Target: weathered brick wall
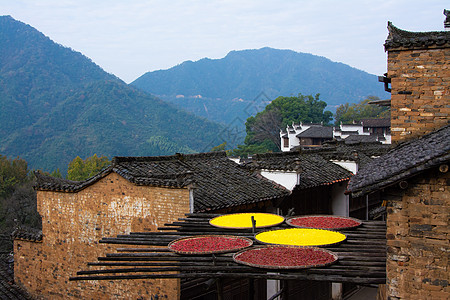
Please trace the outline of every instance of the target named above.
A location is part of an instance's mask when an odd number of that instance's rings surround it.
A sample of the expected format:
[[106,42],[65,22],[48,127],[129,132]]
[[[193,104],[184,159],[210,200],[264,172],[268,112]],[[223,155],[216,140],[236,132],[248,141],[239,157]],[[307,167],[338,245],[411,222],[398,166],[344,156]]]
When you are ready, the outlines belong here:
[[71,298],[94,299],[150,299],[158,294],[158,299],[177,299],[179,295],[179,280],[129,280],[107,281],[69,281],[69,277],[75,276],[77,271],[88,268],[87,262],[97,261],[97,257],[116,252],[116,248],[123,245],[109,245],[97,243],[102,238],[137,231],[145,231],[148,227],[154,232],[157,227],[176,220],[189,212],[189,189],[180,189],[136,186],[115,173],[111,173],[96,183],[77,193],[69,193],[38,191],[38,211],[42,217],[43,237],[42,244],[16,240],[14,244],[15,266],[15,280],[34,295],[41,295],[47,299],[64,299]]
[[[40,273],[42,269],[42,243],[16,239],[13,246],[14,256],[14,267],[16,282],[25,287],[33,286],[42,285],[42,278],[35,275]],[[20,273],[20,282],[17,281],[18,275]]]
[[431,170],[420,177],[410,181],[408,187],[405,191],[393,188],[388,191],[387,232],[387,296],[391,299],[450,299],[449,273],[450,275],[449,262],[450,245],[449,243],[450,193],[449,189],[450,173],[441,173],[437,170]]
[[392,144],[415,137],[420,136],[433,131],[445,125],[449,122],[450,103],[450,48],[444,49],[413,50],[393,51],[388,51],[388,77],[391,78],[391,126]]

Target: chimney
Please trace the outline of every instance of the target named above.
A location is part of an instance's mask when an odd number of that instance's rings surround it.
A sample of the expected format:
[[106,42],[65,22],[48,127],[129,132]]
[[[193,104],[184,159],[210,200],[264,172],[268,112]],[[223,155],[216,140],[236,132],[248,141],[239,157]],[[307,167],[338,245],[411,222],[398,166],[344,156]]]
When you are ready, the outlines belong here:
[[444,27],[446,31],[450,31],[450,10],[448,10],[444,9],[444,12],[443,12],[446,17],[444,23]]

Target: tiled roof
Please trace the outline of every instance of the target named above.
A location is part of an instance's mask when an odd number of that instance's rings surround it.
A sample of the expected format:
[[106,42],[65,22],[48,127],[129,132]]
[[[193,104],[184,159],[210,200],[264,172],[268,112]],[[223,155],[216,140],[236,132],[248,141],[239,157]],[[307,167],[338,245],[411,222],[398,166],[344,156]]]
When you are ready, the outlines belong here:
[[376,100],[367,102],[367,104],[374,104],[380,106],[391,106],[391,99],[387,99],[383,100]]
[[424,49],[440,47],[450,47],[450,31],[422,32],[411,32],[402,30],[396,27],[390,22],[388,22],[389,35],[385,42],[384,46],[386,51],[391,50],[395,50],[400,48],[415,49]]
[[320,126],[311,126],[311,127],[304,131],[298,134],[297,137],[312,138],[328,138],[332,139],[333,137],[333,129],[332,127]]
[[443,12],[446,17],[446,18],[444,22],[444,27],[446,28],[450,28],[450,10],[444,9],[444,12]]
[[43,174],[38,171],[34,172],[36,178],[36,182],[33,188],[40,190],[49,190],[58,191],[73,192],[79,190],[83,188],[83,182],[77,181],[73,181],[64,179],[56,178],[49,176]]
[[440,129],[415,140],[410,141],[399,145],[384,155],[374,160],[361,169],[351,180],[349,185],[349,189],[355,197],[359,196],[381,189],[418,174],[428,169],[446,162],[447,164],[450,159],[450,124]]
[[42,241],[43,233],[42,235],[42,230],[31,228],[16,228],[12,233],[11,235],[13,239],[27,240],[29,241],[38,242]]
[[384,145],[378,142],[374,143],[366,142],[368,143],[346,143],[345,140],[341,141],[331,141],[327,142],[319,148],[307,150],[306,151],[319,153],[323,157],[328,160],[341,160],[356,161],[361,163],[361,158],[367,158],[369,161],[371,158],[380,156],[386,153],[390,150],[390,145]]
[[390,118],[383,118],[381,119],[362,119],[361,122],[363,125],[363,127],[390,127]]
[[349,135],[357,135],[360,133],[356,130],[357,131],[349,131],[335,130],[342,133],[340,134]]
[[252,162],[245,166],[251,169],[269,170],[296,171],[299,167],[300,175],[300,184],[295,188],[302,189],[325,185],[329,185],[341,181],[347,180],[352,176],[351,172],[323,158],[320,154],[314,153],[290,152],[285,152],[281,153],[268,153],[255,155]]
[[388,152],[390,148],[390,145],[385,145],[378,142],[361,142],[353,141],[347,144],[346,140],[337,140],[329,141],[320,147],[305,149],[301,149],[301,146],[295,147],[295,151],[302,151],[306,153],[312,152],[320,155],[327,160],[332,161],[354,161],[361,167],[372,161],[373,158],[378,157]]
[[111,172],[115,172],[131,182],[140,185],[172,187],[184,187],[192,183],[195,183],[194,196],[194,211],[200,211],[213,210],[278,198],[288,195],[289,191],[274,184],[267,180],[257,177],[227,158],[225,152],[211,152],[213,153],[190,154],[186,155],[180,154],[170,156],[148,157],[114,157],[111,166],[96,176],[84,182],[74,182],[71,188],[67,181],[63,181],[65,190],[57,189],[62,186],[57,184],[58,179],[51,179],[49,184],[41,182],[36,186],[41,189],[54,189],[64,191],[76,191],[93,183]]
[[[77,192],[91,185],[112,172],[116,172],[117,173],[131,182],[140,185],[164,187],[183,187],[190,183],[189,172],[181,173],[153,173],[143,174],[139,173],[138,167],[134,167],[133,164],[140,158],[132,157],[114,157],[111,166],[103,170],[96,175],[84,181],[74,181],[56,178],[42,174],[39,172],[35,172],[36,179],[35,189],[40,190],[45,190],[67,192]],[[129,164],[130,168],[137,172],[135,177],[126,172],[120,167],[120,163],[135,160],[133,163]],[[166,157],[159,157],[160,159],[164,159]]]
[[375,135],[349,135],[348,137],[344,139],[345,144],[364,143],[373,143],[377,142],[377,136]]
[[13,260],[12,256],[6,255],[2,255],[0,258],[0,299],[11,300],[15,300],[32,299],[32,297],[24,290],[16,284],[15,285],[14,279]]

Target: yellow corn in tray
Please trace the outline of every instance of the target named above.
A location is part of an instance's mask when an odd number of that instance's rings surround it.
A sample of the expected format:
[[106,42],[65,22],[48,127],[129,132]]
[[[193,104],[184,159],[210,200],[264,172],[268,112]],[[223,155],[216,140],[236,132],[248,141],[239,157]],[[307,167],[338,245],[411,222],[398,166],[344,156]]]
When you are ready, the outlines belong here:
[[263,243],[272,244],[286,245],[303,246],[323,246],[335,244],[344,241],[347,237],[343,234],[338,232],[327,230],[318,229],[296,228],[289,228],[291,229],[286,229],[266,231],[259,233],[255,236],[255,239]]
[[208,222],[213,226],[222,228],[226,228],[243,229],[252,228],[252,224],[251,217],[253,216],[256,221],[256,228],[260,228],[273,226],[281,224],[284,220],[284,217],[275,214],[265,213],[238,213],[234,214],[223,215],[212,219]]

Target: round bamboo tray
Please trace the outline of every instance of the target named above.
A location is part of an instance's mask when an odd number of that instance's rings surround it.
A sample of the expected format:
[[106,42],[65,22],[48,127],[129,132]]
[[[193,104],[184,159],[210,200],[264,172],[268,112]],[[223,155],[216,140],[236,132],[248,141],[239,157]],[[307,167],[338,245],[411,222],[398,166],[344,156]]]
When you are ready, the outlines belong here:
[[[355,218],[338,216],[330,215],[308,215],[306,216],[296,216],[288,218],[286,221],[287,224],[293,227],[300,228],[312,228],[316,229],[337,230],[343,230],[355,228],[361,225],[363,222]],[[338,222],[345,223],[345,221],[349,221],[353,225],[347,226],[335,226]],[[297,220],[306,221],[303,225],[294,224]],[[323,223],[324,225],[317,224],[317,226],[312,224],[315,220]],[[330,220],[335,218],[335,224]]]
[[256,222],[255,228],[265,228],[279,225],[284,222],[284,217],[275,214],[265,213],[237,213],[235,214],[229,214],[220,216],[214,218],[209,221],[210,225],[220,228],[229,229],[250,229],[253,227],[251,219],[252,215]]
[[289,228],[287,229],[268,230],[256,234],[255,239],[259,242],[265,244],[285,245],[305,247],[323,247],[338,244],[346,240],[346,235],[336,231],[320,229],[302,228]]
[[[229,235],[202,235],[198,236],[194,236],[181,238],[173,241],[168,244],[168,249],[178,254],[191,255],[217,254],[237,251],[253,245],[253,241],[247,238]],[[227,249],[226,245],[221,246],[220,242],[221,240],[226,241],[240,241],[241,243],[245,243],[245,245],[237,246],[230,245]],[[189,246],[196,245],[197,249],[188,250]],[[183,243],[186,249],[178,249]],[[208,239],[210,243],[215,239],[213,244],[208,244]]]
[[[272,245],[267,245],[265,246],[258,246],[242,250],[233,255],[233,260],[237,263],[253,267],[269,269],[301,269],[319,267],[330,265],[338,260],[338,256],[331,251],[315,247],[303,247]],[[318,258],[322,255],[323,261]],[[261,263],[257,263],[258,259]]]

